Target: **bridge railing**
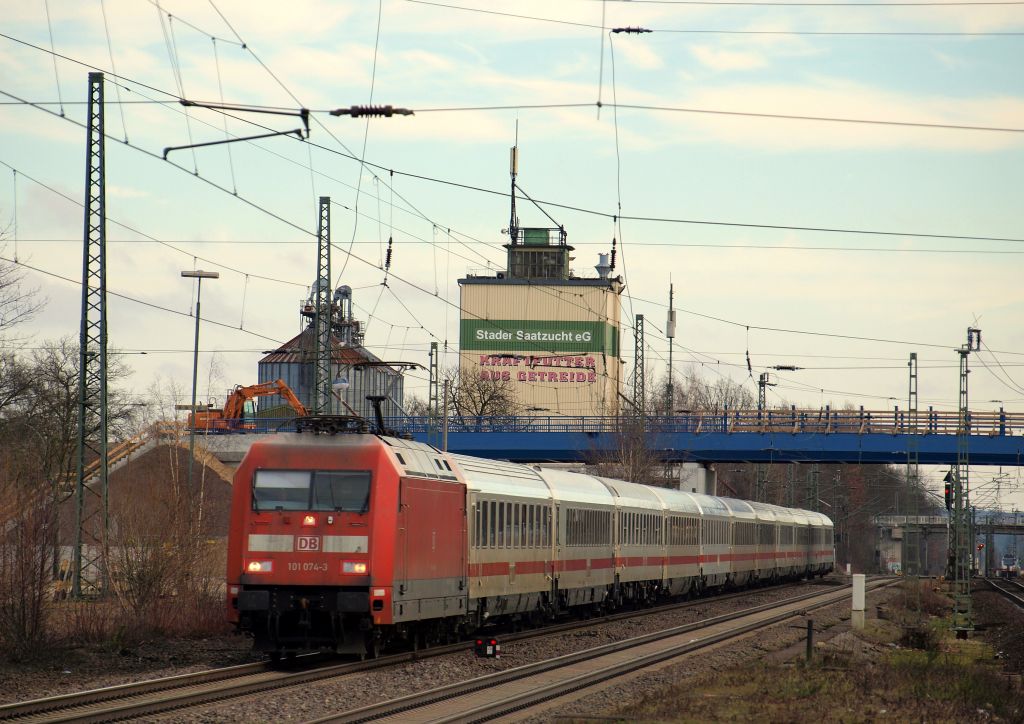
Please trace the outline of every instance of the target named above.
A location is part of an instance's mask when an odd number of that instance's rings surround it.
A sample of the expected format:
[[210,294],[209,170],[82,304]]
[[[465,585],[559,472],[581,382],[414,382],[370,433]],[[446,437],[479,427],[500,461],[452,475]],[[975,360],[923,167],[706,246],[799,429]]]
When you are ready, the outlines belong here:
[[[688,434],[722,433],[867,434],[887,434],[956,435],[962,426],[957,411],[924,410],[918,413],[915,426],[906,410],[836,410],[827,407],[819,409],[724,410],[717,412],[691,412],[668,416],[646,416],[642,427],[647,433]],[[637,429],[638,423],[636,417],[541,415],[537,416],[452,416],[448,422],[448,433],[490,432],[563,433],[606,433]],[[964,421],[968,434],[986,436],[1024,436],[1024,413],[990,412],[971,412]],[[392,417],[385,419],[385,426],[403,432],[422,434],[440,431],[442,421],[426,417]],[[228,433],[268,433],[292,428],[291,418],[259,418],[246,420]]]
[[[962,426],[957,411],[920,410],[915,426],[907,411],[897,409],[885,411],[858,410],[834,410],[826,407],[821,409],[726,410],[718,412],[692,412],[669,416],[649,416],[644,419],[643,430],[652,433],[739,433],[743,432],[778,433],[818,433],[956,435]],[[637,418],[551,415],[508,417],[451,417],[448,423],[448,432],[614,432],[637,428]],[[1024,413],[974,412],[968,414],[964,422],[969,435],[1004,436],[1024,434]],[[439,430],[441,421],[423,417],[394,417],[385,421],[389,427],[414,433],[426,433]]]

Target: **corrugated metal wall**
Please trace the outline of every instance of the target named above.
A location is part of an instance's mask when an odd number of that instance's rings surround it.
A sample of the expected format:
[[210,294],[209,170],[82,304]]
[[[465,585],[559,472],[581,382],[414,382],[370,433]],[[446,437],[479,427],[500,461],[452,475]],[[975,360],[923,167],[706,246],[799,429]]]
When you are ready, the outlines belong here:
[[[365,399],[367,395],[384,395],[389,398],[382,405],[383,415],[388,416],[402,415],[400,407],[404,402],[404,377],[388,367],[357,367],[334,364],[332,368],[332,379],[337,380],[342,377],[348,380],[350,386],[342,394],[342,398],[360,415],[369,420],[374,419],[372,405]],[[279,378],[285,382],[308,409],[313,408],[313,367],[311,363],[260,362],[258,366],[258,382],[271,382]],[[258,409],[264,411],[287,404],[279,394],[258,399]],[[329,414],[345,415],[350,412],[334,397]]]

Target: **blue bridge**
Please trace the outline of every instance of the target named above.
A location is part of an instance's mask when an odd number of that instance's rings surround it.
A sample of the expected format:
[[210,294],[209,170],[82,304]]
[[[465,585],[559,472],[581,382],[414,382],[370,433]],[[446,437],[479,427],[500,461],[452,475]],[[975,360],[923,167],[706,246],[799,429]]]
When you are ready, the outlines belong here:
[[[746,410],[644,417],[642,426],[636,417],[582,417],[564,416],[480,417],[450,416],[447,423],[432,417],[386,417],[385,427],[439,447],[461,454],[526,463],[561,462],[597,462],[620,459],[624,451],[640,451],[664,462],[833,463],[906,463],[911,447],[916,446],[920,464],[947,465],[956,463],[960,425],[958,412],[921,410],[915,422],[905,410],[880,411],[850,410],[791,410]],[[967,432],[970,465],[1024,466],[1024,413],[999,412],[968,413],[963,425]],[[293,418],[228,420],[228,428],[213,434],[264,433],[293,429]]]
[[[388,426],[440,447],[446,437],[448,451],[469,455],[520,462],[595,462],[618,458],[624,449],[642,450],[661,461],[791,463],[906,463],[911,446],[916,446],[920,464],[948,465],[956,462],[961,423],[957,412],[920,411],[915,422],[906,411],[824,410],[746,410],[644,418],[642,426],[637,418],[555,416],[449,418],[446,433],[440,421],[427,418],[394,418],[386,421]],[[1024,414],[1000,412],[971,413],[965,419],[970,465],[1024,465]]]

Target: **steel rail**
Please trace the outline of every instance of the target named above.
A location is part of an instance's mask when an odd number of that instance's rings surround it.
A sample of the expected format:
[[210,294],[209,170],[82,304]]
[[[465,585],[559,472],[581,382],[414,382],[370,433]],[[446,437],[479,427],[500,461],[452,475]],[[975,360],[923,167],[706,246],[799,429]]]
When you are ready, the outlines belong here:
[[[684,634],[768,612],[780,606],[791,607],[817,598],[823,600],[746,624],[712,636],[694,639],[654,654],[631,657],[626,662],[575,677],[557,684],[522,687],[516,693],[494,702],[439,717],[429,716],[430,721],[480,721],[503,715],[631,671],[800,615],[805,612],[841,601],[851,586],[847,584],[827,592],[816,592],[751,608],[597,647],[509,670],[328,716],[306,722],[310,724],[343,723],[348,724],[389,718],[404,719],[420,719],[412,712],[443,703],[448,707],[455,705],[454,699],[487,690],[493,695],[494,688],[569,667]],[[871,584],[871,590],[892,584],[896,581],[882,581]]]
[[[1003,586],[1004,582],[999,579],[987,578],[986,580],[991,587],[1023,609],[1024,607],[1024,596],[1016,592],[1010,589],[1016,588],[1020,592],[1024,587],[1020,583],[1014,582],[1006,582],[1008,587]],[[997,584],[995,581],[1001,581]]]
[[[299,671],[278,671],[266,662],[258,662],[131,683],[14,703],[0,706],[0,721],[16,719],[20,722],[68,722],[100,721],[159,713],[276,688],[283,688],[456,652],[473,647],[470,640],[358,662],[348,662]],[[594,619],[562,623],[511,634],[501,634],[503,641],[516,641],[556,634],[624,619],[650,616],[751,595],[749,590],[605,615]],[[323,655],[313,654],[297,658],[298,665],[313,664],[323,660]],[[765,591],[808,586],[804,581],[760,589]]]

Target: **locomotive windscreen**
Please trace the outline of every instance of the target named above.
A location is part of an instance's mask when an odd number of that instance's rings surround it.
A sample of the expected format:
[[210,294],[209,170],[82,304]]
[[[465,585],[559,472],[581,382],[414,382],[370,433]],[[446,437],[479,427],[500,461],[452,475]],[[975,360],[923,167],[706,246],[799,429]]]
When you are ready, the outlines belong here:
[[293,511],[335,511],[364,513],[368,510],[371,478],[370,471],[307,471],[285,470],[257,470],[254,479],[252,500],[254,511],[282,510]]

